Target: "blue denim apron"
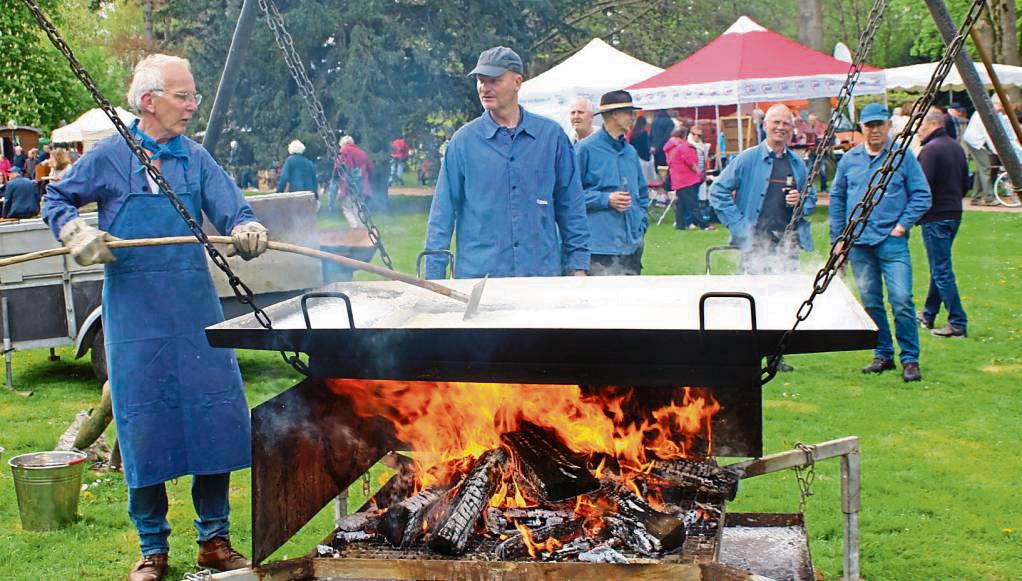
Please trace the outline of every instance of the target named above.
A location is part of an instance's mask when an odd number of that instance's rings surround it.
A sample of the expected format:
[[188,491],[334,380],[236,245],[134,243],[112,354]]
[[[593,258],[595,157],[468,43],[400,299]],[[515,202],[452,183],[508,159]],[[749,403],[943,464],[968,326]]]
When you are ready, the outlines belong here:
[[[116,261],[106,266],[103,296],[103,320],[114,413],[128,487],[137,488],[156,484],[187,474],[217,474],[247,467],[250,463],[250,421],[238,365],[232,350],[210,348],[203,328],[223,321],[223,312],[209,272],[202,247],[198,244],[113,250]],[[123,239],[189,235],[187,226],[163,194],[129,193],[112,220],[109,232]],[[201,203],[191,186],[176,192],[193,216],[201,217]]]

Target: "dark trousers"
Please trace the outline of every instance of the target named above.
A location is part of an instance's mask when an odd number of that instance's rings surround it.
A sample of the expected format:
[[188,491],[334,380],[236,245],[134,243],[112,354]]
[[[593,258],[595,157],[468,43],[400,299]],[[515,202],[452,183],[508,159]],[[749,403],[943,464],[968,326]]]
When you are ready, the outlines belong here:
[[628,255],[610,255],[592,254],[591,259],[590,274],[593,276],[636,276],[641,274],[642,265],[641,260],[643,249],[641,246],[636,252]]
[[922,224],[922,235],[927,254],[930,270],[929,288],[923,310],[924,317],[932,322],[939,312],[942,304],[946,307],[948,314],[948,321],[954,328],[967,329],[967,317],[962,304],[952,265],[952,246],[960,225],[960,220],[939,220]]
[[675,209],[675,228],[680,229],[686,229],[690,224],[694,224],[700,228],[706,228],[708,225],[704,219],[700,210],[699,205],[698,197],[700,182],[683,188],[679,188],[676,192],[677,199]]

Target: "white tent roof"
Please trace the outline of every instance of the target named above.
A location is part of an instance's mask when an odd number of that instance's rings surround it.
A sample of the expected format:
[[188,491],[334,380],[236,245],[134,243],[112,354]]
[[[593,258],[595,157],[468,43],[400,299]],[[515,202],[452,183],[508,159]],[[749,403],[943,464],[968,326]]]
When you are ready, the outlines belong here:
[[[888,90],[895,89],[922,91],[926,88],[936,67],[936,63],[924,63],[920,64],[886,69],[886,86]],[[993,64],[995,71],[1003,86],[1022,86],[1022,67],[999,64]],[[952,67],[940,89],[958,91],[965,90],[965,86],[956,67]],[[987,88],[993,88],[984,66],[977,64],[976,69],[981,80]]]
[[599,38],[595,38],[577,52],[559,64],[534,78],[523,83],[519,93],[519,102],[528,111],[548,117],[562,124],[566,123],[570,103],[576,96],[585,96],[595,104],[605,92],[621,89],[663,71],[663,69],[637,59],[614,48]]
[[[72,123],[54,130],[51,137],[52,143],[72,143],[77,142],[92,143],[115,133],[115,129],[111,121],[101,109],[97,108],[84,113]],[[119,107],[115,109],[121,120],[126,124],[132,123],[137,116]]]

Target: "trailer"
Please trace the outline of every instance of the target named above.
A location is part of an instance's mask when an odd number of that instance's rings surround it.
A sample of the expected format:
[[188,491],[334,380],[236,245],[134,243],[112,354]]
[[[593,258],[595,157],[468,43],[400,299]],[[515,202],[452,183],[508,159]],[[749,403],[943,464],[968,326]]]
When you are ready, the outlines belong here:
[[[55,348],[73,347],[76,360],[91,352],[92,367],[101,384],[107,376],[101,314],[103,278],[103,265],[80,266],[69,256],[65,255],[18,264],[0,269],[0,317],[7,388],[13,389],[13,357],[17,351],[47,348],[51,349],[50,360],[56,360]],[[322,266],[316,259],[270,252],[249,263],[235,256],[228,259],[232,269],[255,293],[258,304],[263,307],[295,296],[323,284]],[[311,191],[253,196],[248,201],[260,222],[268,228],[270,239],[315,248],[320,245],[316,201]],[[0,224],[0,257],[7,257],[60,246],[41,219],[35,218]],[[232,318],[248,312],[248,307],[238,302],[225,276],[219,269],[210,268],[227,319]],[[97,225],[97,215],[94,211],[81,214],[92,225]],[[203,228],[213,234],[207,222]]]

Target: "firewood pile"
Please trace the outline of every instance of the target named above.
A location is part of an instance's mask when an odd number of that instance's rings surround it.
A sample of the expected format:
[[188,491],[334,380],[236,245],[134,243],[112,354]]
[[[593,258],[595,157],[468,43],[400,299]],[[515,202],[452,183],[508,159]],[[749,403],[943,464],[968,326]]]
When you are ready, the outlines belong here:
[[502,434],[501,445],[473,458],[466,458],[449,479],[423,487],[414,463],[406,459],[363,511],[341,518],[331,543],[317,547],[320,557],[448,558],[517,561],[528,560],[621,563],[704,557],[712,558],[726,501],[735,498],[739,477],[708,458],[657,458],[642,466],[623,466],[608,455],[581,456],[567,447],[554,431],[523,421],[516,431]]

